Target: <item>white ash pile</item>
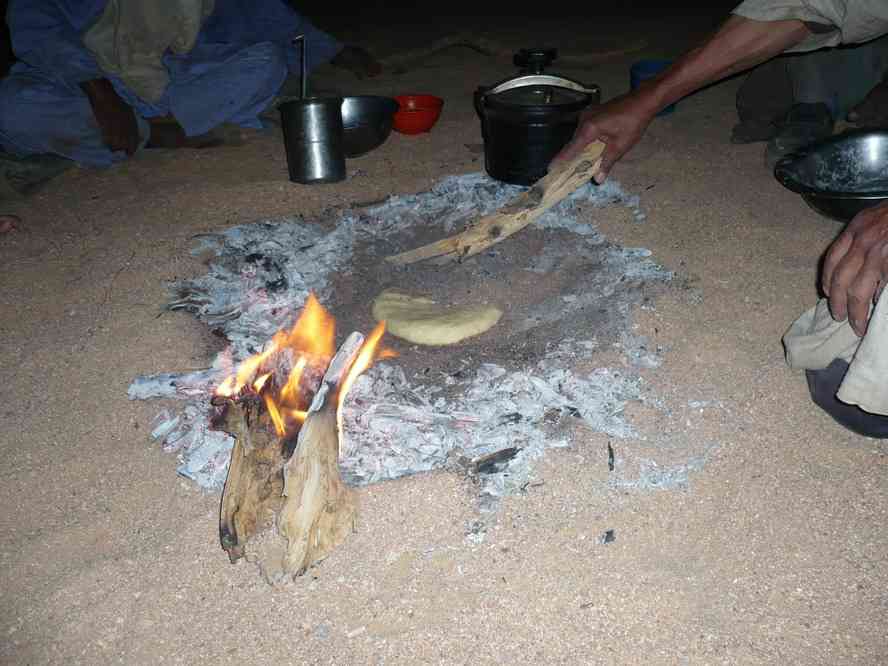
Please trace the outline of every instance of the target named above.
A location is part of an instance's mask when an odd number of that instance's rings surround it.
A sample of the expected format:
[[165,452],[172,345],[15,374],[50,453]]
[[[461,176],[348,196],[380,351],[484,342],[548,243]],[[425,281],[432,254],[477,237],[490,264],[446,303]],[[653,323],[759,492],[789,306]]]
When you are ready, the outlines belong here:
[[[628,360],[624,368],[601,367],[576,374],[571,367],[579,360],[592,359],[600,341],[567,336],[553,341],[550,353],[532,363],[479,363],[458,377],[406,373],[396,360],[376,365],[356,381],[344,406],[344,437],[352,454],[342,461],[342,476],[355,486],[458,465],[481,473],[481,506],[490,509],[498,498],[526,487],[535,461],[548,448],[570,444],[557,426],[564,420],[581,422],[586,429],[622,439],[636,435],[622,413],[629,402],[647,400],[638,367],[655,368],[659,354],[628,334],[610,346],[623,350]],[[426,193],[392,197],[381,205],[342,213],[326,227],[296,218],[263,221],[204,236],[195,253],[210,249],[216,254],[205,276],[174,284],[170,308],[187,310],[225,336],[231,345],[206,371],[136,378],[128,392],[132,399],[175,397],[185,400],[181,411],[160,413],[151,436],[181,458],[180,473],[207,489],[218,490],[224,482],[232,443],[230,436],[210,428],[207,406],[214,390],[232,364],[258,352],[277,330],[290,326],[312,292],[327,300],[334,277],[348,271],[356,249],[434,222],[446,234],[464,220],[496,210],[523,189],[499,183],[480,173],[447,178]],[[585,185],[544,215],[536,226],[570,232],[576,237],[575,246],[601,247],[605,241],[593,225],[580,217],[580,207],[627,206],[636,221],[645,220],[637,199],[612,181],[603,186]],[[673,276],[652,261],[648,250],[608,245],[605,262],[615,311],[627,331],[631,329],[631,311],[639,299],[619,286],[627,280],[666,283]],[[565,296],[564,310],[579,309],[583,297]],[[525,270],[545,270],[538,265]]]

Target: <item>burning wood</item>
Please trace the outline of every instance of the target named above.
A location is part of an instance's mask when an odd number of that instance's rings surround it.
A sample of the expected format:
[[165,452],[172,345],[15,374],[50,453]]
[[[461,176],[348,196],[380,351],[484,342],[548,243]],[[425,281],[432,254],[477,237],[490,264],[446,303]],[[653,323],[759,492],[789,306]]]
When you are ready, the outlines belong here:
[[358,333],[353,333],[346,341],[331,363],[308,412],[308,417],[300,430],[295,453],[285,465],[283,494],[286,498],[278,519],[278,529],[288,542],[285,569],[297,575],[301,574],[314,563],[324,558],[343,541],[353,528],[357,510],[356,495],[342,481],[339,470],[340,430],[338,419],[340,400],[347,393],[351,367],[362,372],[360,349],[365,339]]
[[260,413],[261,403],[254,398],[226,405],[224,429],[235,437],[228,474],[223,491],[220,514],[220,541],[233,563],[244,556],[245,544],[256,532],[259,527],[271,520],[279,508],[283,482],[282,468],[286,458],[283,443],[268,426],[268,415]]
[[218,388],[213,403],[222,406],[221,427],[236,438],[220,508],[220,541],[233,563],[246,556],[249,543],[267,531],[286,539],[285,551],[274,568],[297,576],[326,556],[345,539],[353,525],[357,511],[356,495],[342,482],[339,470],[341,405],[356,377],[370,366],[377,357],[393,354],[380,349],[379,343],[385,329],[382,322],[366,339],[359,333],[352,333],[334,356],[335,322],[312,295],[292,330],[278,332],[264,351],[245,360]]

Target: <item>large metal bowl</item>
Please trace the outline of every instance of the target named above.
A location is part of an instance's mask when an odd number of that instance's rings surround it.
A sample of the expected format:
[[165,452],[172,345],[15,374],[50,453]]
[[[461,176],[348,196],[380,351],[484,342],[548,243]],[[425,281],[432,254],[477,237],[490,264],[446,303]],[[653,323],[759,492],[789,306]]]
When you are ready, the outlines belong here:
[[378,96],[362,95],[344,97],[342,104],[342,116],[344,132],[344,148],[346,157],[351,158],[361,156],[382,145],[391,133],[394,115],[400,106],[393,98]]
[[821,214],[837,221],[848,222],[859,212],[888,199],[888,130],[854,130],[819,142],[781,159],[775,166],[774,174],[778,181],[788,189],[801,195],[808,205]]

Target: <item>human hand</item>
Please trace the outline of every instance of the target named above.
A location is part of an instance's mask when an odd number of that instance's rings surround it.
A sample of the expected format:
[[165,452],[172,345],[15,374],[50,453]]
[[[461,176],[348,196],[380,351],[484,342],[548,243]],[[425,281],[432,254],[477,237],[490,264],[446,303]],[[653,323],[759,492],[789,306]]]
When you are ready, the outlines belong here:
[[860,212],[848,225],[829,248],[825,260],[821,287],[828,298],[832,317],[840,322],[849,319],[853,331],[861,337],[866,333],[871,305],[877,301],[888,278],[888,201]]
[[575,158],[586,146],[598,139],[606,144],[599,170],[595,177],[595,181],[600,184],[604,182],[614,164],[638,142],[658,110],[643,90],[640,89],[632,93],[625,94],[599,106],[588,109],[581,114],[579,124],[572,139],[556,156],[553,161]]
[[103,141],[111,151],[124,151],[127,155],[131,156],[136,152],[139,142],[138,126],[134,110],[125,102],[119,96],[108,79],[97,79],[80,84],[89,100],[98,125],[102,133]]

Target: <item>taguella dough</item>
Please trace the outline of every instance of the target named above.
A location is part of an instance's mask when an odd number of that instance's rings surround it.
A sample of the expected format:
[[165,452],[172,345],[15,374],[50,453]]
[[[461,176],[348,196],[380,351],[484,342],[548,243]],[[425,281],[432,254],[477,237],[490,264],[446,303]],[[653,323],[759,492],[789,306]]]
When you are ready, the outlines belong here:
[[494,307],[482,305],[445,307],[428,298],[414,296],[395,290],[385,290],[374,300],[372,312],[377,321],[386,321],[386,331],[395,336],[416,344],[431,346],[451,345],[485,332],[494,326],[500,319],[502,311]]

